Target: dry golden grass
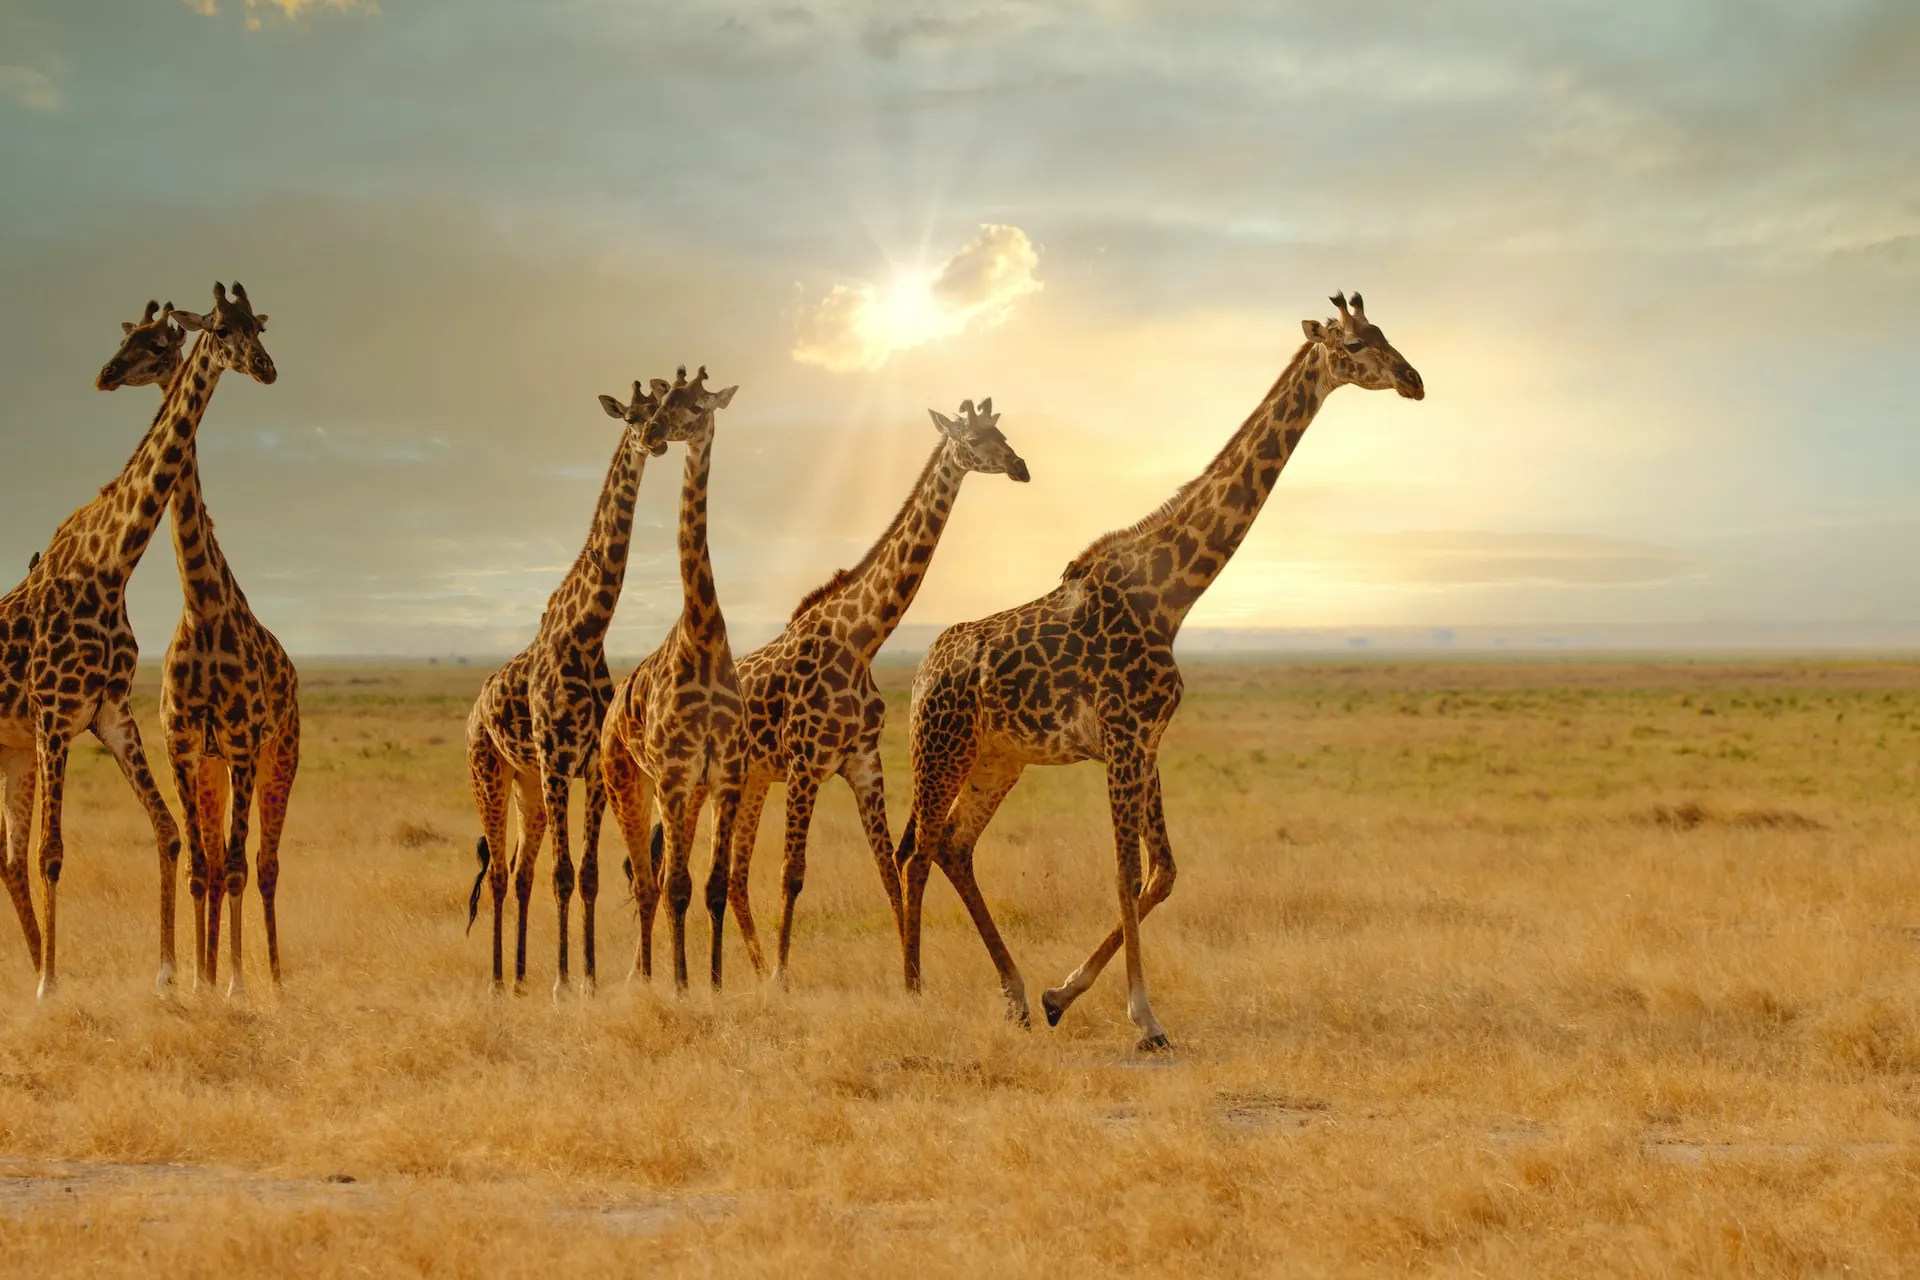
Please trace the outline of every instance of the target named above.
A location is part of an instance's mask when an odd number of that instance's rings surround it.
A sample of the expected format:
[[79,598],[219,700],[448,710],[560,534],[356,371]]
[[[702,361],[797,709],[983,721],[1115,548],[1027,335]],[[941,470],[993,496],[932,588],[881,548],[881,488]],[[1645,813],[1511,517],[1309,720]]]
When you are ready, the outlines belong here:
[[[602,912],[606,981],[597,1000],[550,1001],[553,911],[544,868],[536,901],[535,995],[489,998],[482,930],[462,936],[473,827],[460,729],[479,671],[309,669],[306,758],[289,828],[282,900],[288,987],[238,1008],[213,995],[153,996],[154,867],[142,817],[108,760],[82,751],[73,768],[59,1000],[40,1008],[11,924],[0,942],[0,1266],[43,1274],[149,1271],[452,1275],[575,1272],[1034,1274],[1910,1274],[1920,1253],[1920,871],[1914,844],[1920,763],[1920,667],[1900,664],[1460,663],[1413,666],[1197,666],[1163,759],[1180,888],[1144,931],[1156,1007],[1177,1047],[1170,1059],[1135,1058],[1116,965],[1056,1030],[1006,1026],[989,963],[950,890],[930,891],[926,996],[900,995],[892,928],[844,788],[822,799],[788,995],[754,983],[733,935],[728,991],[680,1000],[623,983],[635,927],[621,902]],[[1080,960],[1115,915],[1101,775],[1085,767],[1029,773],[981,844],[981,876],[1036,995]],[[891,670],[894,825],[903,822],[904,670]],[[780,826],[769,812],[755,865],[756,901],[772,909]],[[262,964],[257,899],[248,899],[249,960]],[[624,851],[609,823],[611,880]]]

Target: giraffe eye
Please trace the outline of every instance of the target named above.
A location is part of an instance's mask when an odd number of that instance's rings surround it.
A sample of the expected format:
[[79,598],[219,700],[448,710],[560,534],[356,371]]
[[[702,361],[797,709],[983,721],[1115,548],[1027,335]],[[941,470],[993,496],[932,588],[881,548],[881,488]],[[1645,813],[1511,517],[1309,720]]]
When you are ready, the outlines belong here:
[[1351,353],[1357,353],[1363,350],[1366,344],[1362,342],[1349,342],[1344,345],[1346,350]]

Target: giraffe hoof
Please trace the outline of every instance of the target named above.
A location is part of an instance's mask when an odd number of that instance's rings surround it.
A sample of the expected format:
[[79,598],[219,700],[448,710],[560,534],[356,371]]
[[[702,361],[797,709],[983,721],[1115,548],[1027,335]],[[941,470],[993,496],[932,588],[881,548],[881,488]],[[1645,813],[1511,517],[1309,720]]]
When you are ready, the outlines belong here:
[[49,1000],[55,995],[58,984],[53,978],[43,975],[40,980],[37,987],[37,999],[41,1001]]
[[171,994],[174,986],[174,969],[171,963],[163,962],[158,972],[155,985],[156,993],[163,996]]
[[1167,1037],[1162,1033],[1156,1033],[1140,1039],[1135,1046],[1136,1052],[1147,1053],[1169,1053],[1173,1050]]
[[1041,1002],[1049,1027],[1057,1026],[1067,1007],[1067,1002],[1061,999],[1057,989],[1049,989],[1042,992]]

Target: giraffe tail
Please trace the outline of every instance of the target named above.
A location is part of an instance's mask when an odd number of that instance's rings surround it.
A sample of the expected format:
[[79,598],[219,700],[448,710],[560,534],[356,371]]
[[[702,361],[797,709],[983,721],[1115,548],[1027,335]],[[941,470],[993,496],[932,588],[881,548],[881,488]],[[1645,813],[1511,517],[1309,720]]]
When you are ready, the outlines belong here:
[[486,837],[482,835],[477,842],[476,855],[479,866],[469,899],[469,917],[466,931],[469,936],[477,916],[482,890],[491,860],[490,848]]
[[662,824],[656,823],[652,829],[649,845],[649,855],[653,876],[658,880],[664,853],[664,829]]

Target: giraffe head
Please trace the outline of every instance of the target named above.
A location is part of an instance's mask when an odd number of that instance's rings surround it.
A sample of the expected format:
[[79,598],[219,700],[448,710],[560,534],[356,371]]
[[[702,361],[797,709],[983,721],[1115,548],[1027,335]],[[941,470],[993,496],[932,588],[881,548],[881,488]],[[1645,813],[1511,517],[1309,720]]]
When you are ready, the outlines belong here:
[[644,447],[655,456],[666,453],[666,443],[664,439],[650,445],[645,439],[645,428],[657,411],[670,385],[661,379],[652,379],[650,392],[636,379],[632,385],[632,402],[624,405],[615,397],[603,394],[598,397],[605,413],[625,423],[629,447]]
[[657,452],[670,442],[681,442],[709,438],[714,429],[714,417],[717,410],[727,407],[737,389],[737,384],[714,393],[705,388],[706,370],[702,365],[691,381],[687,378],[685,365],[680,365],[672,385],[655,379],[653,386],[657,389],[663,388],[657,408],[646,426],[644,443]]
[[173,320],[175,313],[171,302],[164,304],[149,300],[139,322],[122,322],[123,339],[117,351],[103,366],[96,380],[96,389],[110,392],[121,387],[168,383],[181,364],[185,333]]
[[231,297],[221,282],[214,284],[214,309],[207,313],[173,312],[174,319],[185,329],[201,331],[213,345],[215,358],[224,368],[241,372],[263,384],[272,384],[278,376],[274,363],[259,340],[269,317],[254,312],[243,285],[236,281]]
[[1000,415],[992,411],[992,398],[981,400],[977,411],[972,400],[961,402],[956,420],[929,408],[934,425],[951,444],[956,458],[967,471],[988,474],[1005,474],[1016,482],[1027,483],[1030,478],[1027,466],[997,427]]
[[1350,300],[1342,293],[1331,296],[1340,316],[1323,323],[1309,319],[1301,322],[1306,338],[1323,346],[1336,383],[1347,383],[1374,390],[1394,389],[1403,397],[1416,400],[1425,398],[1422,377],[1386,339],[1381,330],[1366,318],[1361,294],[1355,293]]

